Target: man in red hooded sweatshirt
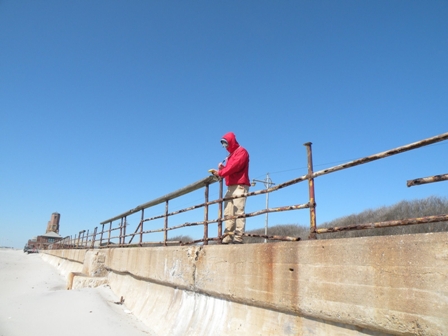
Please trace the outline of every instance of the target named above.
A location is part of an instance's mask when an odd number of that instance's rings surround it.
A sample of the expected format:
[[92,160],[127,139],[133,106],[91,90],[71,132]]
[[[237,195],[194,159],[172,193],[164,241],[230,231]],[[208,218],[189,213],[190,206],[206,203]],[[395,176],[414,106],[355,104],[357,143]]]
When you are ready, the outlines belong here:
[[[239,145],[237,141],[234,133],[230,132],[225,134],[221,140],[223,146],[229,153],[226,164],[219,163],[218,171],[212,173],[217,176],[225,179],[226,186],[228,187],[225,197],[240,196],[247,193],[250,185],[250,181],[248,173],[249,167],[249,155],[246,149]],[[245,229],[245,218],[239,218],[237,219],[230,219],[226,220],[225,225],[224,237],[221,243],[228,244],[232,242],[238,244],[243,242],[242,236]],[[225,200],[224,217],[242,215],[245,211],[246,197],[235,198],[237,199]]]

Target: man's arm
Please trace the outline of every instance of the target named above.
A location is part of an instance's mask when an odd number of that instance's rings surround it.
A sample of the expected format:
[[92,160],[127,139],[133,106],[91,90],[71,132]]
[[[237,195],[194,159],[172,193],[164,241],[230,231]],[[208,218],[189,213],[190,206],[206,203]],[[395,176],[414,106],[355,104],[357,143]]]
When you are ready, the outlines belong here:
[[249,155],[247,151],[243,148],[239,147],[234,153],[229,161],[227,165],[218,171],[218,175],[221,177],[225,177],[234,173],[242,170],[247,164]]

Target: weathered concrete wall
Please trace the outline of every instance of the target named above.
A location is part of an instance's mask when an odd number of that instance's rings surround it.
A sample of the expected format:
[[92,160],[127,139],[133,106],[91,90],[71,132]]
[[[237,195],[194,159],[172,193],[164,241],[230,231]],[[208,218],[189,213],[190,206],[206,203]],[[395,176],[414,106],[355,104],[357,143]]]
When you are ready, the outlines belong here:
[[45,258],[67,275],[71,272],[81,272],[85,275],[78,286],[84,283],[93,286],[85,277],[96,277],[100,284],[105,278],[118,297],[123,296],[127,307],[158,335],[224,335],[228,334],[287,335],[448,335],[448,233],[426,234],[262,244],[140,248],[118,248],[89,251],[69,250],[49,251]]

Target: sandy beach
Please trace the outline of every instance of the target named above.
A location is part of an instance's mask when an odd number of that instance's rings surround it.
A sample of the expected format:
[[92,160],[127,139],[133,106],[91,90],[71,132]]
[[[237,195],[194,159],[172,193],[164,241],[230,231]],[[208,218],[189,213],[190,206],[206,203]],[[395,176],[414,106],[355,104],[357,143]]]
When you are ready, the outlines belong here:
[[81,335],[85,336],[112,335],[125,335],[129,336],[152,335],[146,326],[128,311],[125,305],[116,304],[119,300],[107,286],[99,287],[94,289],[66,290],[66,282],[56,269],[42,260],[39,254],[26,254],[22,250],[0,249],[0,336],[19,336],[30,335],[61,336]]

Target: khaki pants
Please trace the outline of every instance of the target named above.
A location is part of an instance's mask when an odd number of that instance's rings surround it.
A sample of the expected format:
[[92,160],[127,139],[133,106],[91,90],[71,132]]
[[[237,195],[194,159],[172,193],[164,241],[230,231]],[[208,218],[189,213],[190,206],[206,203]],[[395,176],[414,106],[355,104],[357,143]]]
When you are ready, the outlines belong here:
[[[223,240],[223,243],[229,243],[233,240],[237,242],[242,242],[242,234],[244,233],[246,218],[239,218],[237,219],[230,219],[225,221],[225,227],[224,234],[227,235]],[[245,213],[246,197],[243,197],[225,201],[224,215],[225,217],[230,216],[240,215]],[[248,193],[249,187],[245,185],[229,185],[225,197],[238,196]]]

